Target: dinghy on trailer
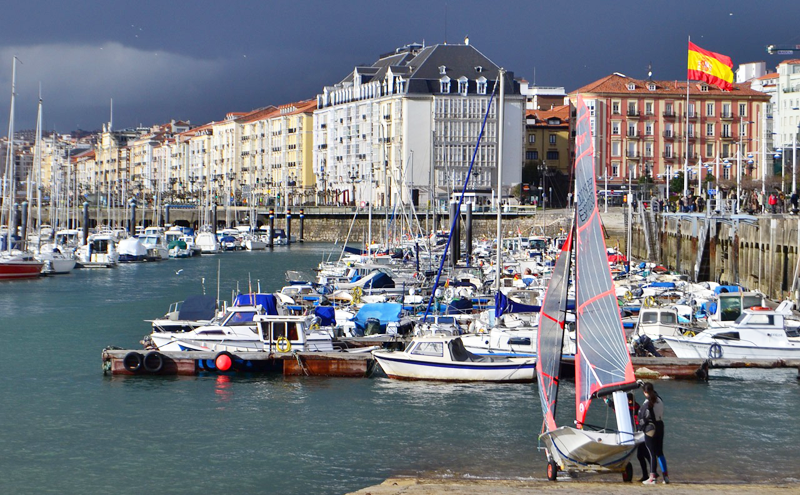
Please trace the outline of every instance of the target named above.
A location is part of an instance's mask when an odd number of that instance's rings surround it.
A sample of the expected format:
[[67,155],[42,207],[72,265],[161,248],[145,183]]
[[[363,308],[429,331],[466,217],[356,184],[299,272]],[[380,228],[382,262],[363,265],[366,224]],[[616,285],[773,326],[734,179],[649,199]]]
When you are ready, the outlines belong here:
[[[537,371],[540,395],[545,419],[540,439],[544,443],[548,461],[547,471],[548,479],[556,480],[558,471],[622,472],[624,481],[632,481],[632,468],[629,459],[643,439],[643,433],[635,433],[625,391],[637,387],[626,343],[613,283],[606,257],[606,249],[597,204],[589,115],[583,100],[579,95],[576,142],[575,189],[576,203],[574,229],[564,244],[545,297],[539,329]],[[577,337],[575,373],[576,401],[575,427],[557,426],[555,419],[560,368],[560,362],[571,256],[574,251]],[[592,400],[609,395],[613,397],[617,429],[595,427],[586,423],[586,416]]]

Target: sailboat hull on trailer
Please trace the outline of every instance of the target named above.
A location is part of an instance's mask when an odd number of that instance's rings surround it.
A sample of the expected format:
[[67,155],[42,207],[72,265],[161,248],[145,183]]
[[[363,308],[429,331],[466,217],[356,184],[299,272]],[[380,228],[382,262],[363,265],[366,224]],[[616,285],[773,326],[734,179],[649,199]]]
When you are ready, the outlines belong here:
[[635,433],[633,440],[622,438],[623,435],[630,438],[630,434],[604,431],[595,431],[565,427],[543,433],[539,438],[544,442],[549,454],[558,465],[561,470],[580,469],[594,469],[600,471],[624,471],[631,457],[636,450],[639,443],[643,442],[643,432]]

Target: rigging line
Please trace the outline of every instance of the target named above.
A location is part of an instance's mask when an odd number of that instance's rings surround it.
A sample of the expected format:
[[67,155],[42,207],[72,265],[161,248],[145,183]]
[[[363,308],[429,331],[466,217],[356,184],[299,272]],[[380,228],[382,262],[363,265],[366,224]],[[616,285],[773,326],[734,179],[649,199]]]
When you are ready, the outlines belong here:
[[[495,92],[500,81],[501,72],[495,82],[482,123],[481,128],[470,163],[456,210],[453,219],[447,241],[444,248],[441,259],[440,264],[426,309],[423,317],[423,321],[427,320],[434,297],[439,284],[441,274],[451,242],[456,223],[460,217],[460,211],[468,184],[484,133],[489,114],[494,100]],[[498,278],[502,272],[502,265],[495,271]],[[498,244],[498,251],[502,247]],[[503,164],[498,164],[499,168]]]

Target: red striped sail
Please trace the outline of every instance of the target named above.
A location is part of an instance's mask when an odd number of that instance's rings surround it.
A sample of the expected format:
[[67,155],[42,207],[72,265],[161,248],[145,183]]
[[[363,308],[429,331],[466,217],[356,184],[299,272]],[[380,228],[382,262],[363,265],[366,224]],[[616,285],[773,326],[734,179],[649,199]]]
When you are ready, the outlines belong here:
[[597,202],[593,149],[589,112],[580,94],[577,101],[575,184],[576,212],[575,264],[577,338],[576,365],[576,418],[579,424],[583,423],[593,394],[601,388],[635,382],[635,378],[626,343],[616,296],[608,262]]

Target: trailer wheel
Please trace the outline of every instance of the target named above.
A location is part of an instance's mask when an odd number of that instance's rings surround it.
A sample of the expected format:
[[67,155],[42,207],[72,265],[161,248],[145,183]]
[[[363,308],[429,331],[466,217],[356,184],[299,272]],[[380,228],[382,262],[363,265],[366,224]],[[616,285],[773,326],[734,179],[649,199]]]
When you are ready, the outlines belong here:
[[623,482],[632,482],[633,476],[633,468],[632,463],[628,462],[625,467],[625,471],[622,474]]
[[130,352],[123,358],[123,365],[126,370],[132,373],[137,373],[141,370],[143,362],[142,355],[137,352]]
[[547,477],[549,481],[556,481],[558,472],[558,467],[554,460],[550,460],[547,465]]

